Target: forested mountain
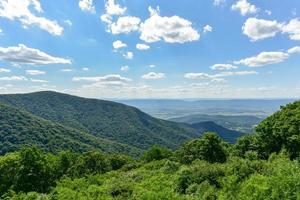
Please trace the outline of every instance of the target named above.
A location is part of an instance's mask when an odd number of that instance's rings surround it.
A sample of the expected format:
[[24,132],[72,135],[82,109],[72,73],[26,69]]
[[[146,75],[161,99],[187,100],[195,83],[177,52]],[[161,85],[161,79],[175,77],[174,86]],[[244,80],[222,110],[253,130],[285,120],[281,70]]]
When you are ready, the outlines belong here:
[[227,129],[211,121],[205,121],[207,122],[202,122],[191,124],[191,127],[201,132],[205,132],[209,131],[213,132],[218,133],[221,138],[228,142],[233,143],[240,137],[244,135],[244,134],[240,132]]
[[34,145],[48,152],[56,153],[65,150],[80,152],[95,150],[110,152],[114,152],[125,153],[131,155],[137,155],[141,153],[140,149],[127,145],[103,139],[73,128],[67,127],[62,125],[33,115],[25,111],[2,104],[0,104],[0,154],[4,154],[7,152],[15,151],[25,146],[30,146]]
[[[73,130],[73,137],[77,136],[77,132],[82,140],[77,140],[77,142],[81,141],[85,144],[104,150],[119,149],[119,145],[124,146],[131,146],[129,152],[135,149],[139,151],[147,149],[155,144],[174,149],[178,148],[183,142],[198,137],[203,133],[207,131],[216,131],[220,130],[218,125],[213,124],[194,127],[190,125],[163,120],[152,117],[133,107],[109,101],[83,98],[55,92],[36,92],[38,93],[22,94],[0,95],[0,102],[15,108],[23,110],[32,115],[37,116],[33,119],[45,119],[44,121],[55,125],[61,127],[63,134],[66,130]],[[241,135],[236,132],[225,129],[221,130],[225,132],[220,135],[231,142]],[[102,141],[97,144],[90,145],[90,142],[86,142],[87,138],[91,138],[90,141],[97,141],[97,138]],[[102,145],[103,141],[111,141],[113,146],[117,143],[116,147],[108,147],[111,145]],[[20,121],[16,121],[13,123],[22,123],[18,126],[26,126],[31,123]],[[66,139],[64,134],[59,135],[59,131],[55,131],[56,135]],[[3,126],[0,126],[0,130],[3,130],[7,122],[3,121]],[[39,139],[44,140],[50,137],[47,134]],[[31,137],[29,133],[22,137],[28,137],[31,142]],[[15,131],[11,133],[6,131],[6,134],[16,134]],[[82,137],[83,132],[89,137]],[[37,140],[31,144],[38,144]],[[31,126],[25,129],[30,130]],[[43,132],[42,127],[39,131]]]
[[216,115],[198,114],[195,114],[191,115],[186,115],[186,116],[171,118],[167,120],[184,123],[190,123],[190,124],[202,122],[207,121],[212,121],[228,129],[234,130],[246,133],[253,133],[255,126],[259,124],[264,118],[263,116],[245,115]]
[[299,199],[300,193],[300,122],[300,101],[281,108],[281,110],[270,116],[257,126],[255,134],[241,137],[236,144],[225,143],[216,133],[205,133],[199,138],[186,142],[175,151],[157,146],[151,148],[139,159],[134,160],[126,156],[94,152],[80,153],[62,152],[56,155],[47,154],[35,148],[26,148],[16,152],[0,156],[0,198],[16,200],[25,199],[39,199],[54,200],[79,199],[94,200],[98,199],[109,200],[157,200],[161,199],[184,200],[215,200],[232,199],[255,200],[272,199],[277,200],[286,199],[290,200]]

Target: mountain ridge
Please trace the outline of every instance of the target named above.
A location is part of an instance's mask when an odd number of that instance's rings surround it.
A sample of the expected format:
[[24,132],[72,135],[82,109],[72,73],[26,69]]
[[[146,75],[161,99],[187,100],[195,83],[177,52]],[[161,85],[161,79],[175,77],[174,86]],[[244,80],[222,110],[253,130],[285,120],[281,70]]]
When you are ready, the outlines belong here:
[[[10,94],[0,95],[0,103],[6,104],[18,109],[24,110],[38,117],[67,127],[71,127],[81,132],[87,133],[94,137],[104,140],[110,141],[126,145],[136,149],[145,150],[155,144],[157,144],[172,149],[176,149],[184,142],[191,139],[197,138],[207,131],[215,130],[212,125],[208,128],[193,127],[187,124],[168,121],[152,117],[145,113],[134,107],[114,102],[103,100],[85,98],[51,91],[43,91],[34,93],[20,94]],[[239,135],[232,134],[233,139],[228,142],[234,141]]]

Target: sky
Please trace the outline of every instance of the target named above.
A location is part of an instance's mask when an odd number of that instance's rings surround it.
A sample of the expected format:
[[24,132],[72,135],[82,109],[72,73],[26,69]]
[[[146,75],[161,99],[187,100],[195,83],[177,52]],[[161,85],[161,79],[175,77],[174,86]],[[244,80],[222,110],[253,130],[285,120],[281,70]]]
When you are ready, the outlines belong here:
[[146,0],[0,0],[0,93],[21,93],[48,90],[95,98],[202,98],[300,98],[300,0],[257,0]]

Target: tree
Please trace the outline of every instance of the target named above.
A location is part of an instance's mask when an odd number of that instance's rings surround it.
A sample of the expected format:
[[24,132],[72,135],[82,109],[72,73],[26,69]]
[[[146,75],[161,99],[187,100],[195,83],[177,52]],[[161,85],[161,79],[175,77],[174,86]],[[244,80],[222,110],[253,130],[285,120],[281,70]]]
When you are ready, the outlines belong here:
[[188,164],[197,159],[205,160],[211,163],[218,162],[225,162],[227,158],[227,154],[226,149],[224,143],[221,139],[216,133],[208,132],[203,135],[200,139],[193,140],[184,144],[181,149],[177,152],[177,156],[179,160],[183,163]]
[[155,160],[161,160],[165,158],[169,158],[172,154],[172,153],[173,152],[168,149],[158,146],[159,145],[155,145],[153,146],[146,152],[144,154],[142,158],[144,160],[147,162],[149,162]]

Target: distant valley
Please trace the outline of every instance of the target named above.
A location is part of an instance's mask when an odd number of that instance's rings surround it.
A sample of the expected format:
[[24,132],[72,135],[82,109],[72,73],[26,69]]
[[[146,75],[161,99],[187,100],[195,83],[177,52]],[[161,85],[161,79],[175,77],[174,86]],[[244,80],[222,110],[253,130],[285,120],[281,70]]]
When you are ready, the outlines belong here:
[[293,102],[296,99],[241,99],[215,100],[217,99],[209,100],[178,100],[170,99],[172,100],[164,99],[138,99],[134,100],[119,100],[119,102],[136,107],[149,114],[155,117],[177,122],[189,123],[190,124],[208,121],[212,121],[226,128],[246,133],[253,133],[255,126],[268,116],[280,109],[280,106]]

